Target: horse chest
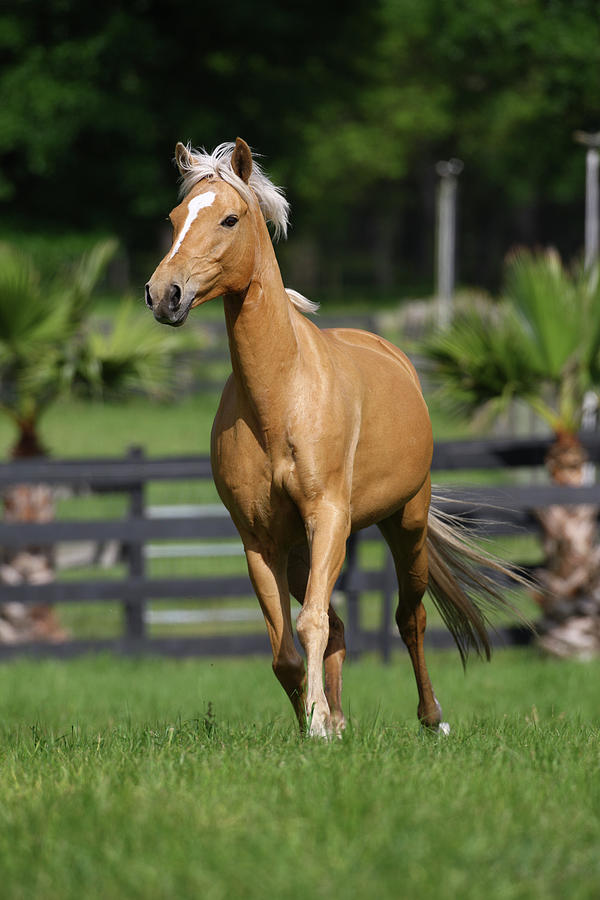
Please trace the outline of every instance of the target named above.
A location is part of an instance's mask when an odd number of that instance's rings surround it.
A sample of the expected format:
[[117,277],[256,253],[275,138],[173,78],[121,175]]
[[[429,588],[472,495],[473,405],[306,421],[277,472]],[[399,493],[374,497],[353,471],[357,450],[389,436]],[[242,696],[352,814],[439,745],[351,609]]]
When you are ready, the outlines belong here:
[[214,480],[221,499],[230,512],[240,530],[254,534],[265,531],[282,535],[295,534],[300,525],[297,510],[289,494],[288,487],[294,480],[295,465],[291,449],[280,446],[273,447],[247,419],[238,418],[226,425],[225,419],[217,419],[213,431],[211,454]]

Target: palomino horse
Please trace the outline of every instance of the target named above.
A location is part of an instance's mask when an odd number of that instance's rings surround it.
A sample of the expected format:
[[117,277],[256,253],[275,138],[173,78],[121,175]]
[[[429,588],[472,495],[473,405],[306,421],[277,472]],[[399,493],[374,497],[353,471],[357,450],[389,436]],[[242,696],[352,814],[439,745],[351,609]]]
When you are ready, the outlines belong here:
[[[484,556],[461,540],[455,526],[430,509],[431,424],[415,369],[402,352],[379,336],[355,329],[320,329],[302,314],[316,309],[316,305],[284,287],[266,222],[273,223],[275,237],[286,232],[289,204],[256,164],[246,143],[238,138],[235,144],[221,144],[211,155],[176,144],[176,161],[182,177],[182,202],[170,213],[174,243],[146,285],[146,301],[159,323],[182,326],[191,309],[222,295],[233,371],[225,386],[212,431],[211,454],[216,487],[242,538],[250,576],[263,611],[273,653],[273,670],[292,702],[301,730],[325,737],[345,727],[341,703],[342,668],[345,652],[343,624],[329,601],[343,562],[348,534],[376,523],[392,551],[399,582],[397,626],[409,652],[417,682],[419,720],[431,729],[448,731],[426,669],[423,648],[426,614],[421,599],[428,586],[463,655],[472,646],[490,656],[482,604],[503,604],[490,582],[470,565]],[[307,672],[293,641],[289,591],[302,603],[296,630],[305,652]]]

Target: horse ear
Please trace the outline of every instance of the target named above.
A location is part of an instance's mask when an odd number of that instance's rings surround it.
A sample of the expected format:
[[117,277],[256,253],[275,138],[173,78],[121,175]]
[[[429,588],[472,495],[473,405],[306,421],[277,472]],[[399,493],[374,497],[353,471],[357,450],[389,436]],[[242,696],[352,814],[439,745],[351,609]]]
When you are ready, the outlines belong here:
[[246,183],[248,183],[252,170],[252,156],[251,151],[247,143],[239,137],[237,137],[235,147],[231,159],[231,165],[234,172]]
[[175,149],[175,161],[181,175],[183,175],[193,167],[193,162],[191,154],[187,147],[181,142],[177,142]]

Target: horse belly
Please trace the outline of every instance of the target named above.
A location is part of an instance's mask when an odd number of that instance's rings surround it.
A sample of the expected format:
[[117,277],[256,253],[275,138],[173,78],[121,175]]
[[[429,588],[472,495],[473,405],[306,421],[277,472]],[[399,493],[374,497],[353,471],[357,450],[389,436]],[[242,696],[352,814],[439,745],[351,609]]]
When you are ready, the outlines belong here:
[[352,512],[352,528],[356,530],[378,521],[405,505],[422,487],[429,473],[433,448],[431,424],[427,407],[417,382],[410,374],[390,360],[382,360],[379,365],[365,376],[366,389],[364,395],[360,434],[354,461],[351,502]]

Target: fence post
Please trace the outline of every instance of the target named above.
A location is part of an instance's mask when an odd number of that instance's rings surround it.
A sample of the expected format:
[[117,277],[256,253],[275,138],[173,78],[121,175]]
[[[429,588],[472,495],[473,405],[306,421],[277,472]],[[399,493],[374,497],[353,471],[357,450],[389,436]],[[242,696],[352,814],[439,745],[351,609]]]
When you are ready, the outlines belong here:
[[397,581],[393,557],[386,545],[386,555],[384,567],[384,579],[380,641],[382,660],[385,663],[389,663],[391,654],[392,640],[391,620],[392,618],[392,600],[397,588]]
[[[124,607],[126,637],[136,639],[145,638],[145,597],[136,591],[134,598],[126,601]],[[143,541],[128,543],[127,554],[130,581],[141,580],[145,573],[145,558]],[[128,513],[131,518],[139,518],[143,516],[145,511],[144,496],[144,481],[132,482],[129,491],[129,508]],[[143,448],[136,446],[129,449],[127,456],[129,460],[138,462],[142,460],[144,456]]]
[[343,588],[346,595],[347,607],[346,623],[347,655],[352,659],[357,659],[360,655],[362,649],[361,644],[359,606],[360,593],[356,588],[356,574],[359,568],[358,563],[358,534],[351,534],[347,540],[346,555],[346,568],[344,573]]

